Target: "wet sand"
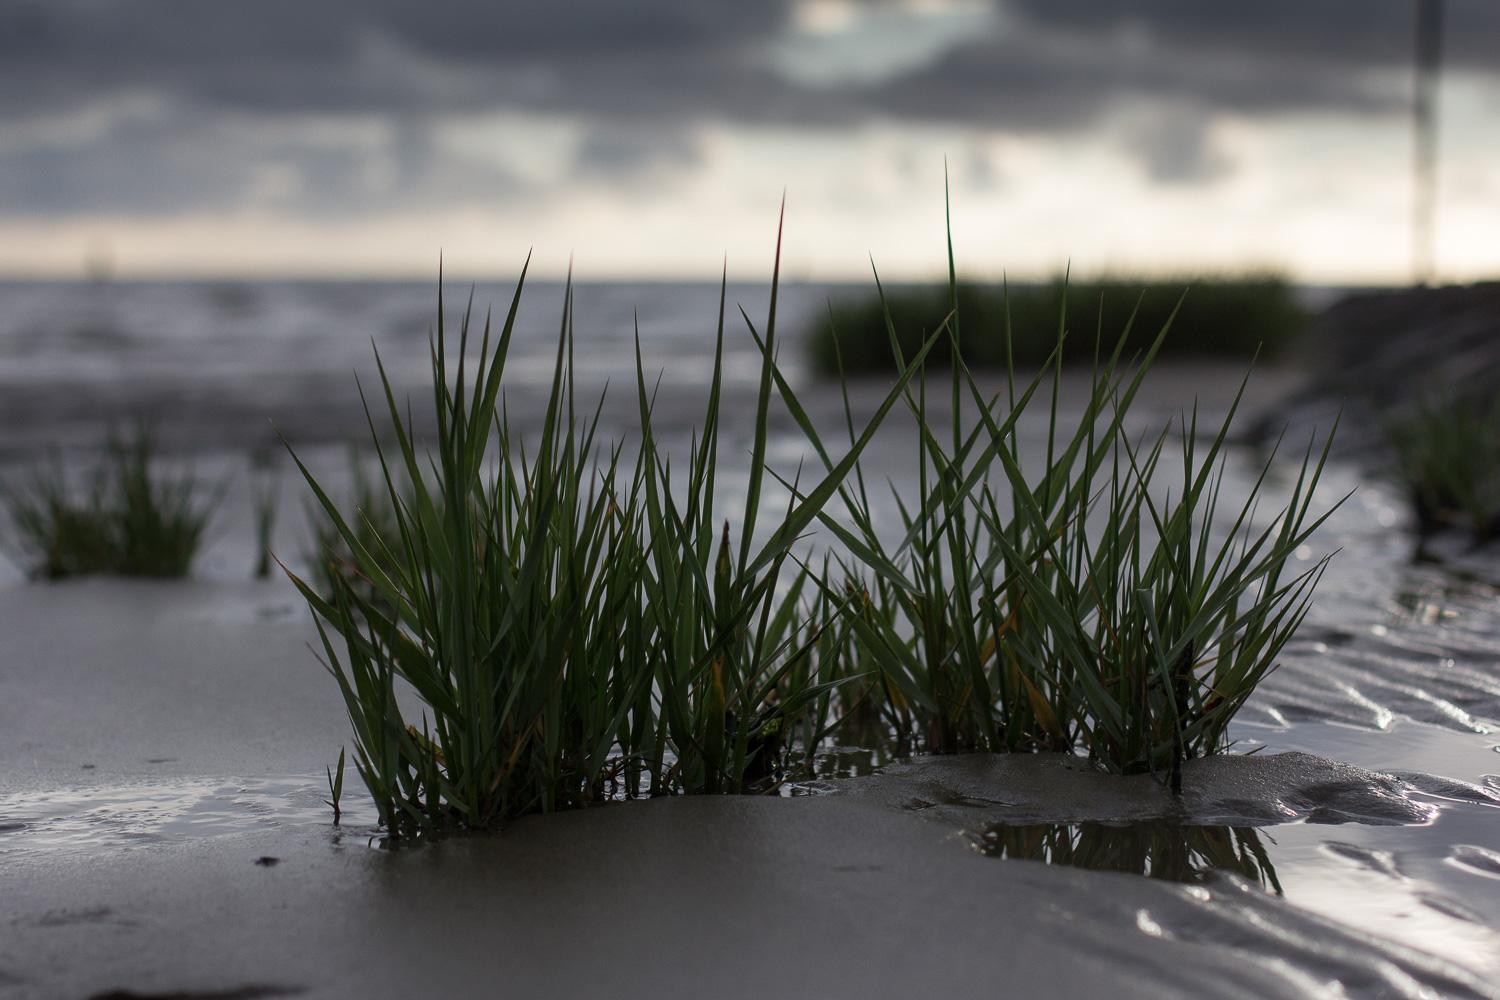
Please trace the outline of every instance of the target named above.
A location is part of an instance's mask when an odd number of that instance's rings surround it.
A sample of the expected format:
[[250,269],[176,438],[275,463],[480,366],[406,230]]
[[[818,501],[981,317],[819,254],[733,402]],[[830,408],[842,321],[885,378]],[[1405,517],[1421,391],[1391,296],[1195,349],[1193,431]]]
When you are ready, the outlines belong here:
[[18,866],[2,907],[10,931],[3,960],[10,996],[91,996],[111,989],[195,995],[259,985],[321,997],[424,995],[546,997],[894,997],[990,994],[1061,997],[1307,997],[1341,982],[1348,997],[1492,996],[1481,982],[1434,958],[1349,933],[1229,880],[1203,887],[979,857],[931,823],[832,796],[812,799],[708,798],[639,802],[518,822],[502,836],[455,839],[414,850],[380,853],[321,829],[276,829],[60,863]]
[[[825,997],[946,996],[984,992],[1059,997],[1305,997],[1322,995],[1336,979],[1350,997],[1500,996],[1460,965],[1338,926],[1227,875],[1193,886],[979,855],[950,814],[988,822],[999,797],[1031,802],[1017,818],[1035,819],[1052,788],[1059,818],[1139,818],[1164,803],[1160,786],[1101,794],[1114,780],[1070,764],[1089,785],[1069,792],[1057,784],[1057,762],[1031,758],[1018,782],[1013,760],[973,757],[919,763],[880,778],[834,783],[845,795],[643,801],[519,821],[501,835],[458,837],[395,851],[378,849],[351,772],[351,815],[336,829],[313,780],[348,736],[338,695],[304,644],[312,630],[284,583],[133,583],[101,580],[0,589],[0,861],[7,889],[0,897],[0,997],[94,997],[113,990],[189,996],[272,988],[308,996],[762,997],[769,992]],[[1294,755],[1196,764],[1184,782],[1197,820],[1226,819],[1226,803],[1342,802],[1345,820],[1420,824],[1433,809],[1402,783]],[[913,793],[941,800],[950,815],[913,806]]]

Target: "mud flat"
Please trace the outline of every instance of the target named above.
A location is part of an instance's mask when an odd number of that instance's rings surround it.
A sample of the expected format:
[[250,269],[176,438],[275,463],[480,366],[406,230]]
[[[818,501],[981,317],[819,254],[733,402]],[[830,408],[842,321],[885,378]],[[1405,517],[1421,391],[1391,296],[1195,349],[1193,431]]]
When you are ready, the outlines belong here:
[[1173,814],[1186,823],[1317,819],[1406,826],[1430,823],[1435,806],[1412,782],[1298,754],[1191,762],[1178,803],[1149,777],[1113,779],[1072,758],[945,758],[889,767],[884,776],[827,782],[815,796],[640,801],[520,821],[499,835],[457,837],[397,850],[383,849],[355,790],[342,828],[318,800],[320,771],[347,735],[337,694],[304,645],[312,629],[283,584],[93,582],[0,588],[0,862],[6,890],[0,896],[0,996],[19,998],[122,996],[354,996],[763,997],[769,992],[825,997],[937,996],[992,992],[1064,997],[1353,997],[1497,997],[1482,971],[1317,917],[1232,874],[1181,883],[982,855],[966,832],[996,821],[1136,820]]
[[[508,997],[903,997],[1007,994],[1046,997],[1500,997],[1500,826],[1489,719],[1500,718],[1500,595],[1408,573],[1397,498],[1368,483],[1327,525],[1326,546],[1343,547],[1299,642],[1246,710],[1234,736],[1257,756],[1189,762],[1176,800],[1149,776],[1115,779],[1069,757],[923,759],[857,777],[835,762],[789,797],[651,800],[521,820],[500,834],[456,837],[388,850],[351,772],[342,826],[333,826],[322,775],[350,734],[338,692],[306,646],[316,635],[295,592],[282,581],[248,583],[252,532],[221,538],[195,580],[170,585],[99,580],[54,585],[0,584],[0,998]],[[1114,829],[1163,831],[1177,881],[1079,867],[1080,843]],[[1181,369],[1152,393],[1151,407],[1176,411],[1198,391],[1219,401],[1239,383],[1217,370]],[[1225,875],[1181,831],[1231,845],[1255,863]],[[1330,503],[1359,478],[1347,469],[1329,481]],[[899,478],[902,437],[880,452]],[[814,419],[834,420],[840,401],[823,398]]]
[[454,839],[413,850],[380,852],[317,829],[272,829],[151,849],[14,866],[3,909],[10,931],[4,960],[8,993],[16,997],[93,996],[124,988],[134,995],[365,996],[762,997],[769,991],[824,997],[942,996],[990,992],[1067,997],[1300,997],[1343,994],[1356,997],[1493,996],[1480,979],[1436,958],[1340,929],[1230,879],[1199,886],[980,857],[931,824],[853,799],[724,798],[647,801],[519,822],[502,836]]

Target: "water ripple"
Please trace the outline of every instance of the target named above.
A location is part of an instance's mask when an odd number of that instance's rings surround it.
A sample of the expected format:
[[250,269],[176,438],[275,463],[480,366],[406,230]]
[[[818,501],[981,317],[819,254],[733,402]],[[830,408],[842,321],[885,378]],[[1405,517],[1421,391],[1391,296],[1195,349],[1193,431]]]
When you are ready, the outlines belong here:
[[[229,779],[187,778],[0,795],[0,855],[41,852],[50,854],[122,849],[243,833],[268,826],[330,824],[332,812],[323,801],[328,791],[321,776],[292,776],[275,778]],[[361,818],[345,816],[346,825]]]

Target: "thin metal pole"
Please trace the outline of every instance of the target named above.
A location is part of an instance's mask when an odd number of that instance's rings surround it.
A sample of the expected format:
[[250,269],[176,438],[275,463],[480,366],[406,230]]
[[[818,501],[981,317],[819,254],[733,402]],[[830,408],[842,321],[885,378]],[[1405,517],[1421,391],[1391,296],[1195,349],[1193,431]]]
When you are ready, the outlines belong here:
[[1417,0],[1415,101],[1414,106],[1414,177],[1412,247],[1413,280],[1417,285],[1429,285],[1433,280],[1435,265],[1435,229],[1438,141],[1437,101],[1442,57],[1444,0]]

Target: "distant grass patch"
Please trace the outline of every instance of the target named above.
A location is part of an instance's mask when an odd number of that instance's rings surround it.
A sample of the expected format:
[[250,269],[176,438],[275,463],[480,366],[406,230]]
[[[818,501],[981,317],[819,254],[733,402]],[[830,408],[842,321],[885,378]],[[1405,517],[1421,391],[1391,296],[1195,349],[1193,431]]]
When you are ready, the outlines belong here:
[[[369,557],[383,560],[382,571],[389,575],[398,570],[397,562],[405,555],[396,511],[383,478],[378,483],[371,475],[371,459],[351,443],[348,453],[350,484],[345,502],[337,506],[343,525],[353,531],[358,548]],[[305,509],[312,543],[304,556],[309,568],[309,580],[322,595],[331,601],[336,591],[336,578],[360,590],[365,599],[378,600],[373,584],[359,570],[353,545],[346,542],[340,523],[325,505],[314,500]],[[406,478],[408,474],[403,465],[393,470],[398,483],[397,495],[408,505],[416,503],[415,492]]]
[[1419,532],[1423,539],[1444,528],[1456,527],[1468,532],[1477,546],[1500,538],[1500,398],[1454,389],[1433,391],[1416,399],[1407,408],[1385,415],[1384,425],[1387,441],[1393,453],[1396,478],[1404,485],[1417,513]]
[[[1064,361],[1091,359],[1101,330],[1107,352],[1134,316],[1133,333],[1125,346],[1125,357],[1148,347],[1176,309],[1176,317],[1160,348],[1161,356],[1246,358],[1278,356],[1303,332],[1310,318],[1285,280],[1271,276],[1140,281],[1122,278],[1003,287],[959,282],[956,297],[948,286],[886,286],[884,294],[838,303],[817,322],[807,337],[807,352],[815,369],[825,375],[883,373],[897,369],[889,333],[892,329],[903,353],[908,357],[954,312],[959,351],[970,369],[1007,367],[1007,341],[1016,365],[1036,367],[1053,355],[1060,321],[1071,332],[1062,349]],[[947,364],[953,345],[946,336],[932,349],[930,364]]]
[[186,576],[202,542],[204,531],[217,502],[190,473],[167,478],[154,473],[155,445],[151,427],[140,421],[129,439],[112,437],[101,463],[89,474],[81,491],[70,487],[59,456],[34,469],[24,482],[3,484],[0,493],[15,531],[14,548],[31,576],[52,579],[96,573],[169,578]]
[[259,449],[252,452],[249,471],[251,500],[254,511],[258,555],[253,576],[259,580],[269,577],[273,559],[272,538],[278,514],[281,482],[275,453]]

